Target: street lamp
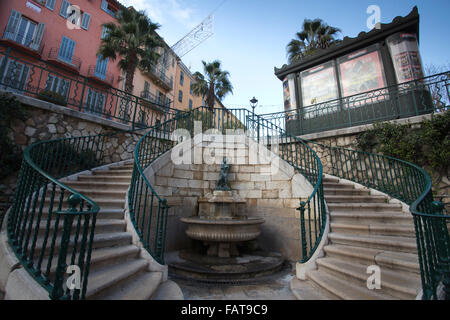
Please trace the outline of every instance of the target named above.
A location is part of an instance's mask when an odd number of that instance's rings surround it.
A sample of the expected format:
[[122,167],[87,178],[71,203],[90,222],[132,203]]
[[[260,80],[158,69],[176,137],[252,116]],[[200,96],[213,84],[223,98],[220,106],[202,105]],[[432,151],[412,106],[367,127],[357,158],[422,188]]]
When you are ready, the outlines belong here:
[[253,109],[253,114],[254,112],[254,110],[257,105],[258,101],[254,96],[250,101],[252,109]]

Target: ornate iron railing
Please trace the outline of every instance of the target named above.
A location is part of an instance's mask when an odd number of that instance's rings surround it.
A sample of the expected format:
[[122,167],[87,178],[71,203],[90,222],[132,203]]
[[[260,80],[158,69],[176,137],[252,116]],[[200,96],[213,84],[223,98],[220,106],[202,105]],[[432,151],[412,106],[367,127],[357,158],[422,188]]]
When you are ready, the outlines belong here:
[[[135,134],[131,132],[118,132],[109,134],[52,140],[34,143],[25,149],[13,204],[7,219],[7,231],[10,245],[24,267],[49,293],[50,299],[84,299],[86,294],[96,219],[99,208],[94,201],[66,185],[61,178],[106,164],[111,163],[111,145],[118,140],[120,134]],[[80,287],[72,287],[67,284],[69,266],[75,266],[80,272]]]
[[450,293],[450,215],[444,213],[442,203],[433,200],[432,187],[432,182],[428,173],[421,168],[411,163],[387,156],[337,147],[331,147],[312,142],[308,142],[311,147],[319,153],[323,155],[321,159],[325,173],[356,182],[365,186],[385,193],[409,205],[414,221],[422,283],[423,299],[438,299],[437,287],[442,281],[446,286],[447,294]]
[[355,126],[381,121],[404,118],[435,112],[441,112],[449,109],[450,103],[450,71],[396,85],[387,87],[308,106],[297,110],[286,111],[261,115],[265,119],[276,124],[291,134],[297,136],[311,133]]
[[[133,130],[136,126],[140,128],[151,127],[158,122],[163,122],[167,118],[172,116],[178,111],[170,108],[170,101],[159,101],[155,103],[164,110],[164,114],[158,113],[154,115],[154,111],[139,97],[106,85],[94,79],[80,75],[76,72],[65,68],[51,61],[45,61],[36,57],[10,47],[0,44],[0,90],[11,91],[15,93],[26,95],[71,108],[83,113],[88,113],[106,119],[130,125]],[[57,51],[53,51],[52,55],[57,55]]]
[[[322,167],[319,159],[313,150],[301,140],[291,136],[277,126],[245,109],[210,109],[206,107],[200,107],[191,111],[180,113],[175,117],[152,128],[139,142],[135,151],[135,163],[128,198],[130,216],[145,248],[159,263],[164,263],[164,253],[166,233],[167,214],[169,209],[166,199],[159,196],[145,175],[147,168],[159,157],[173,148],[176,144],[173,134],[176,129],[183,129],[192,137],[197,134],[212,129],[217,133],[226,133],[230,129],[237,129],[251,138],[259,142],[274,152],[278,153],[281,158],[294,167],[296,171],[304,175],[311,184],[312,194],[308,197],[300,200],[300,216],[302,248],[300,254],[302,261],[307,261],[315,250],[323,234],[326,221],[322,181]],[[289,139],[293,142],[289,145],[285,144],[278,144],[280,139]],[[275,148],[280,145],[280,150]]]

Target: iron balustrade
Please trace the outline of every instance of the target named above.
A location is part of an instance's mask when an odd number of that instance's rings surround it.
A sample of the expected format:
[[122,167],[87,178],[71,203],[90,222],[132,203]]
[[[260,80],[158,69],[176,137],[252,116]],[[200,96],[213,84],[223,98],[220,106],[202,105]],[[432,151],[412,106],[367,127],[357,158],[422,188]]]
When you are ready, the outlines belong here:
[[59,48],[54,47],[49,50],[47,58],[52,61],[56,61],[60,62],[69,67],[72,68],[78,72],[80,72],[82,63],[82,61],[79,57],[75,56],[72,56],[71,61],[68,61],[63,59],[59,56],[60,50]]
[[97,71],[97,66],[95,65],[90,65],[88,69],[87,76],[93,78],[98,79],[107,84],[111,86],[113,85],[114,81],[114,76],[109,72],[104,73],[106,74],[102,74],[98,72]]
[[[166,234],[167,215],[170,208],[165,198],[159,196],[145,174],[148,167],[163,154],[171,150],[176,143],[172,134],[177,129],[185,129],[192,137],[199,132],[195,132],[195,121],[201,122],[201,133],[213,129],[213,132],[227,134],[229,129],[237,129],[274,152],[294,167],[296,171],[304,175],[311,185],[313,190],[309,197],[299,200],[300,221],[303,231],[307,226],[309,233],[302,233],[302,249],[300,253],[303,261],[308,260],[319,243],[324,231],[326,219],[322,180],[322,168],[319,158],[311,148],[301,140],[290,135],[272,123],[245,109],[212,109],[205,107],[201,107],[185,112],[181,112],[173,118],[152,128],[138,143],[134,153],[135,161],[130,188],[128,194],[128,201],[130,217],[144,246],[154,259],[160,263],[164,263],[164,253]],[[285,144],[276,149],[278,142],[273,140],[274,135],[281,140],[292,139],[293,143],[289,147]]]
[[[159,112],[155,113],[141,98],[118,89],[106,86],[93,79],[81,75],[71,69],[67,69],[52,60],[46,61],[6,45],[0,43],[0,90],[11,91],[15,93],[34,97],[99,117],[128,125],[132,128],[149,128],[173,116],[178,110],[170,108],[170,101],[164,106],[163,113]],[[58,53],[56,49],[50,52],[57,58]]]
[[370,91],[363,93],[311,105],[300,109],[260,115],[265,119],[275,123],[291,134],[296,136],[312,133],[367,124],[377,121],[383,121],[421,115],[434,112],[442,112],[449,109],[450,103],[450,71],[396,85]]

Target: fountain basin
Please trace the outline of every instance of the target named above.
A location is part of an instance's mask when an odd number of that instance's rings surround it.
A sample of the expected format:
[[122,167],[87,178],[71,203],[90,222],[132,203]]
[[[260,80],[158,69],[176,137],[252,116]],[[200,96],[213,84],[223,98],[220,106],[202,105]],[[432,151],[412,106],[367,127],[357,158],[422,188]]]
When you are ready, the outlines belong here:
[[216,220],[203,219],[199,217],[191,217],[187,218],[181,218],[181,221],[188,225],[186,232],[187,236],[193,239],[202,241],[209,246],[207,254],[211,256],[227,257],[239,255],[236,246],[237,243],[256,239],[260,234],[260,225],[266,221],[261,218],[232,219]]

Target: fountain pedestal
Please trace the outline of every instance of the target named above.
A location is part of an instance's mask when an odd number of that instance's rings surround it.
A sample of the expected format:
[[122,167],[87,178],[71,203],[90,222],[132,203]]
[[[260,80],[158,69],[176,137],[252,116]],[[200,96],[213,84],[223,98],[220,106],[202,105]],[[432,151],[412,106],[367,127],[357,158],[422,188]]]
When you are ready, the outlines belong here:
[[226,258],[240,255],[237,246],[238,243],[255,239],[260,235],[259,227],[265,220],[261,218],[249,218],[244,215],[239,215],[240,207],[245,206],[246,200],[240,198],[236,192],[228,191],[214,190],[213,192],[198,200],[199,206],[199,215],[196,217],[183,218],[180,220],[188,225],[186,233],[190,238],[201,241],[208,246],[207,255]]

